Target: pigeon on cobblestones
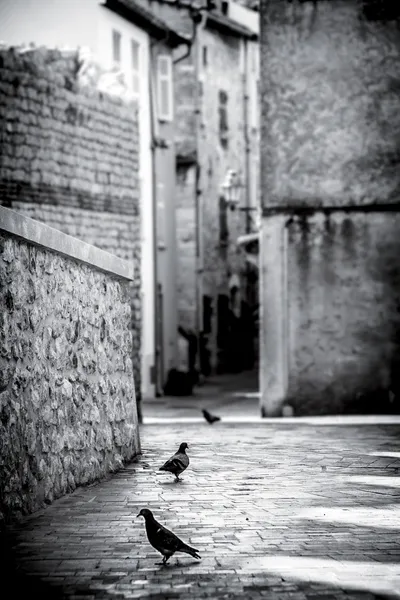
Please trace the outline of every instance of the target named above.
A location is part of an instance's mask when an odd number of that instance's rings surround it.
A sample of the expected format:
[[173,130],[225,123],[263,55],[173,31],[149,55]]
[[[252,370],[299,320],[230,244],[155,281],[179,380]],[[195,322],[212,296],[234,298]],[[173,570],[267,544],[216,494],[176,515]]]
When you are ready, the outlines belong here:
[[146,533],[150,544],[159,552],[164,556],[161,564],[166,564],[170,557],[176,552],[181,552],[186,553],[197,559],[201,559],[198,553],[198,550],[189,546],[185,543],[173,533],[156,521],[150,509],[142,509],[136,517],[143,516],[145,520]]
[[213,423],[221,420],[221,418],[217,416],[213,415],[208,411],[204,409],[202,411],[204,417],[209,424],[213,424]]
[[180,481],[179,476],[189,465],[189,458],[186,453],[186,449],[188,448],[188,444],[184,442],[181,443],[177,452],[165,462],[165,464],[158,469],[161,471],[166,471],[172,473],[176,477],[175,481]]

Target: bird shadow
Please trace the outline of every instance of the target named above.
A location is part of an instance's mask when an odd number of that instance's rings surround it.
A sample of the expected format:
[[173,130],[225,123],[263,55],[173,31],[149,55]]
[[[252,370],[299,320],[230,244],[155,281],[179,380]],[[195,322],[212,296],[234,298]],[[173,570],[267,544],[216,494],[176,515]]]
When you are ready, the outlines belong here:
[[184,482],[184,480],[174,481],[176,480],[173,480],[169,481],[159,481],[159,484],[165,486],[174,486],[180,484]]
[[170,563],[166,563],[158,562],[154,564],[161,567],[160,568],[159,570],[166,569],[172,570],[177,569],[186,568],[184,569],[189,569],[199,564],[199,561],[187,563],[176,561],[178,562]]

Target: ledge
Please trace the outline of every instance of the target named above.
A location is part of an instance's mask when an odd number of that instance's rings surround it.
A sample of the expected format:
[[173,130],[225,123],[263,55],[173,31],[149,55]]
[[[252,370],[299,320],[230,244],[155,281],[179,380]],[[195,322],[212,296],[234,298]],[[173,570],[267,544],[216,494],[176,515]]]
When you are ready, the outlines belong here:
[[72,259],[86,264],[117,277],[132,281],[134,269],[133,264],[101,249],[89,244],[33,219],[24,216],[16,211],[0,206],[0,230],[8,233],[30,243],[52,251]]
[[400,202],[394,203],[377,203],[369,204],[347,205],[324,205],[321,203],[307,206],[303,204],[293,205],[289,203],[278,206],[262,206],[262,217],[268,217],[280,215],[295,215],[308,216],[319,213],[320,214],[330,214],[338,212],[351,213],[377,213],[392,212],[396,213],[400,212]]

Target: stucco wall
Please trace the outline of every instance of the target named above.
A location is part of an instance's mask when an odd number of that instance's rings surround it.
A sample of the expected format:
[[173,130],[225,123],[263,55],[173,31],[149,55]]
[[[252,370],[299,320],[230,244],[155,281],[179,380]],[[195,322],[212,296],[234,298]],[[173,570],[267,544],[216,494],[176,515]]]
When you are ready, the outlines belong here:
[[[131,311],[127,280],[25,240],[2,230],[0,234],[0,517],[29,513],[83,484],[91,482],[120,467],[140,451],[132,358]],[[40,232],[42,242],[48,234],[39,223],[29,222],[28,229]],[[0,208],[0,222],[3,229],[5,217]],[[69,239],[73,248],[77,242]]]
[[399,153],[400,119],[399,69],[400,43],[398,27],[395,21],[383,22],[366,21],[361,11],[361,3],[354,0],[335,0],[327,2],[308,2],[272,0],[261,0],[262,114],[262,168],[263,206],[367,204],[371,202],[385,203],[398,201],[400,189]]
[[[289,364],[288,399],[297,414],[357,412],[385,412],[400,409],[400,235],[400,213],[349,214],[315,215],[302,219],[298,218],[289,226],[287,272],[288,308],[288,358]],[[398,396],[397,402],[391,403],[389,390]]]
[[197,223],[195,194],[196,186],[196,167],[192,164],[190,167],[184,166],[177,168],[176,207],[176,218],[177,254],[178,258],[177,279],[178,314],[179,324],[186,329],[196,331],[197,324],[196,317],[196,281],[197,259],[196,254],[197,236],[196,221]]
[[132,300],[133,359],[137,388],[140,392],[141,303],[139,179],[138,175],[139,161],[137,109],[135,105],[96,89],[96,69],[92,80],[85,74],[88,85],[83,85],[84,72],[77,52],[51,51],[42,48],[22,53],[17,49],[2,49],[0,55],[0,203],[133,262],[135,267],[135,279],[131,286]]
[[[219,233],[220,226],[219,209],[220,186],[228,169],[236,169],[246,181],[246,162],[244,122],[245,94],[241,63],[243,56],[240,49],[243,39],[235,33],[223,33],[204,18],[202,24],[197,27],[196,37],[189,56],[174,66],[176,115],[175,144],[176,155],[187,160],[185,168],[183,159],[179,164],[177,182],[178,290],[179,324],[195,330],[203,317],[202,294],[212,298],[212,331],[209,338],[212,366],[217,366],[217,303],[219,294],[229,295],[229,274],[235,273],[240,276],[245,273],[245,254],[236,247],[237,236],[245,233],[246,217],[244,212],[228,212],[229,239],[227,244],[221,245]],[[157,0],[141,0],[177,30],[187,35],[192,35],[192,21],[186,8],[179,8]],[[252,184],[251,197],[254,202],[258,191],[258,157],[259,153],[257,132],[255,127],[250,133],[249,141]],[[229,141],[227,149],[221,146],[219,131],[219,91],[227,92],[228,130]],[[176,57],[182,56],[186,49],[180,48],[175,51]],[[242,189],[241,205],[246,204],[246,192]],[[204,51],[207,55],[207,65],[203,64]],[[197,249],[196,244],[197,227],[199,232]],[[196,260],[196,249],[200,256]]]
[[400,55],[400,42],[397,23],[393,20],[371,21],[365,18],[361,3],[354,1],[310,2],[261,2],[262,135],[261,178],[264,213],[261,244],[262,312],[261,364],[262,412],[266,415],[281,415],[284,402],[291,402],[296,414],[399,411],[400,393],[397,374],[400,354],[398,331],[400,314],[399,210],[400,104],[398,67]]

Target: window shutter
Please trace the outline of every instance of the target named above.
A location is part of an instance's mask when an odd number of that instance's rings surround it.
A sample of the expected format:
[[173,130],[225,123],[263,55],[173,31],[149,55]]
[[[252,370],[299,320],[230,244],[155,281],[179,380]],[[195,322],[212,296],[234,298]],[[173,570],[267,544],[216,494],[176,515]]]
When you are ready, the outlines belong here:
[[164,55],[159,55],[157,58],[157,65],[158,95],[158,119],[165,121],[173,121],[173,102],[172,83],[173,85],[172,76],[172,61],[170,56]]

